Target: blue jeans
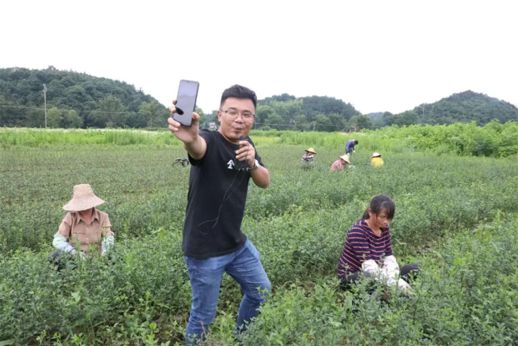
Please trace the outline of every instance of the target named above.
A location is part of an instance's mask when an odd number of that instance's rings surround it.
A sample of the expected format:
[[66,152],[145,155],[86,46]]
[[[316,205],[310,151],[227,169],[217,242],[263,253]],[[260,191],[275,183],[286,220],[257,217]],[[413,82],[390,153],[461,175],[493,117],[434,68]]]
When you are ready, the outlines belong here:
[[215,317],[221,282],[224,271],[226,272],[238,282],[244,295],[240,304],[237,320],[237,331],[242,330],[251,319],[258,314],[260,306],[264,301],[271,289],[271,284],[261,263],[259,253],[251,241],[247,240],[239,250],[226,255],[204,259],[199,259],[183,256],[188,269],[192,293],[192,301],[190,314],[186,331],[186,344],[190,344],[195,339],[202,339],[208,330],[208,326],[212,323]]

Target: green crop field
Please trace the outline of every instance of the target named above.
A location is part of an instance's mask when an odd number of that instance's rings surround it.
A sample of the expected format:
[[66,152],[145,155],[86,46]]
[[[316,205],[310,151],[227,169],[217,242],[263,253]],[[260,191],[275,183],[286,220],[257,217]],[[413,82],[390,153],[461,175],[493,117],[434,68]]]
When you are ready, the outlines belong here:
[[[205,344],[211,345],[512,345],[518,338],[518,125],[510,123],[503,125],[490,124],[481,129],[473,125],[427,126],[389,129],[354,134],[257,131],[251,135],[272,176],[271,187],[264,190],[250,185],[243,230],[260,250],[263,263],[273,285],[272,296],[238,344],[232,334],[241,293],[234,280],[224,278],[217,315]],[[181,345],[190,305],[190,287],[181,249],[181,236],[186,199],[189,168],[174,162],[186,156],[182,146],[168,133],[124,130],[54,130],[0,129],[0,345]],[[386,300],[362,292],[340,292],[335,272],[346,230],[360,217],[371,197],[382,192],[395,198],[396,213],[392,226],[394,251],[400,263],[418,262],[424,270],[413,286],[416,294],[409,298],[393,294]],[[73,184],[90,183],[98,196],[107,201],[99,208],[109,213],[116,235],[115,260],[108,263],[104,258],[82,261],[77,268],[56,272],[47,261],[52,239],[64,214],[62,207],[70,198]],[[361,141],[352,157],[353,167],[344,172],[331,173],[328,166],[343,152],[345,141],[353,136]],[[299,166],[303,149],[310,146],[317,149],[316,167],[306,170]],[[380,169],[371,168],[368,157],[374,150],[382,153],[386,164]]]

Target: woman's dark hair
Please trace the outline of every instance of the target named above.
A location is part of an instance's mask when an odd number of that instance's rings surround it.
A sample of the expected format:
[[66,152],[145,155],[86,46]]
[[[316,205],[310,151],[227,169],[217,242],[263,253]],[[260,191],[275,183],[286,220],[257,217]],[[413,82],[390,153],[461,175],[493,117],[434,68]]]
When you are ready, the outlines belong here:
[[362,217],[364,220],[369,218],[369,212],[368,214],[369,208],[374,214],[379,215],[384,209],[388,219],[393,219],[395,212],[395,204],[393,200],[389,197],[384,195],[376,195],[371,201],[368,209],[364,213]]
[[257,106],[257,97],[254,91],[251,90],[243,86],[237,84],[232,86],[225,90],[224,91],[222,95],[220,105],[223,105],[226,99],[231,97],[241,99],[250,99],[253,103],[255,109]]

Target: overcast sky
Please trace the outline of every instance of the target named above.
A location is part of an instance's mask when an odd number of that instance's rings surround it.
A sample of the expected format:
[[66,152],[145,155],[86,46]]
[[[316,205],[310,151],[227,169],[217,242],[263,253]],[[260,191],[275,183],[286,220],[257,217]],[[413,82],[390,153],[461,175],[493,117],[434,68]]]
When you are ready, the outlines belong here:
[[168,0],[124,1],[102,0],[75,1],[35,0],[6,0],[0,2],[0,68],[17,67],[44,69],[51,65],[60,70],[69,70],[126,82],[168,105],[176,95],[179,79],[188,79],[200,81],[198,106],[207,112],[218,108],[221,92],[230,85],[238,83],[254,89],[260,98],[286,93],[299,97],[315,95],[334,97],[351,104],[362,113],[385,111],[398,113],[469,89],[518,105],[518,3],[513,0],[429,0],[284,1],[280,0],[233,1],[227,0]]

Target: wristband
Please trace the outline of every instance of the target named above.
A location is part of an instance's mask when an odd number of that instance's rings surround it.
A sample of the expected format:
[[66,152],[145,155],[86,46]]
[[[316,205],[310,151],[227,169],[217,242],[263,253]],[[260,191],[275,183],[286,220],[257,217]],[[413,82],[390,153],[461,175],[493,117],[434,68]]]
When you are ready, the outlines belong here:
[[257,159],[253,161],[255,162],[254,163],[252,167],[250,167],[250,171],[256,170],[260,165]]

